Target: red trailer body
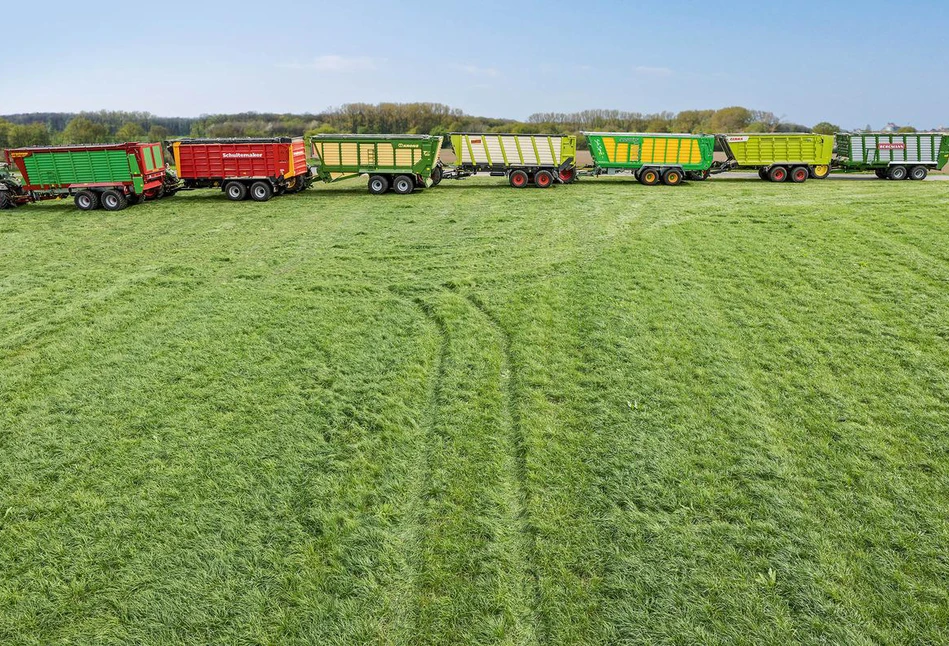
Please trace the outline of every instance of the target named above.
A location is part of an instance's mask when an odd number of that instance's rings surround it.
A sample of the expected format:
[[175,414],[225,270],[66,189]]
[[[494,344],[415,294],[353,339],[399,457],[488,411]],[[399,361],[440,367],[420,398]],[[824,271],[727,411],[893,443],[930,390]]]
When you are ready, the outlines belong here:
[[170,146],[179,178],[186,188],[205,188],[220,187],[230,199],[239,200],[248,196],[259,201],[266,201],[273,193],[296,192],[308,187],[312,178],[307,164],[306,147],[303,138],[246,138],[242,139],[190,139],[171,142]]

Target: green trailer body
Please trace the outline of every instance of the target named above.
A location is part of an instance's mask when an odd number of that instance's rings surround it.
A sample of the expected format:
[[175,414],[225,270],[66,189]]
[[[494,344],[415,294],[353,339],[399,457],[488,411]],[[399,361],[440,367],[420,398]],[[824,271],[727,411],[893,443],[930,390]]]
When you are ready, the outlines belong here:
[[874,171],[881,178],[904,179],[924,179],[929,170],[942,169],[949,161],[949,135],[942,133],[858,133],[852,134],[838,133],[836,137],[836,151],[833,166],[849,172]]
[[584,132],[594,164],[593,175],[612,174],[631,171],[643,184],[656,184],[660,181],[667,184],[678,184],[683,178],[696,179],[705,179],[712,165],[715,139],[712,135],[689,134]]
[[761,178],[776,181],[783,181],[789,178],[796,182],[806,181],[809,177],[823,179],[829,174],[834,147],[834,137],[829,135],[787,133],[745,134],[718,135],[718,139],[728,159],[722,167],[725,170],[736,168],[757,169]]
[[443,137],[426,135],[336,134],[309,136],[310,149],[315,162],[313,174],[323,182],[333,182],[369,174],[369,191],[375,194],[380,194],[392,189],[399,193],[410,193],[417,188],[429,187],[433,184],[432,173],[438,161]]
[[576,137],[570,135],[548,134],[466,133],[451,133],[450,139],[455,155],[455,164],[443,170],[437,168],[436,173],[446,178],[462,179],[475,173],[486,172],[496,176],[506,176],[513,187],[522,188],[532,183],[540,188],[546,188],[557,182],[568,183],[576,179]]
[[161,143],[128,143],[31,147],[6,150],[6,159],[9,164],[15,165],[23,179],[21,202],[75,196],[77,206],[83,210],[91,210],[100,206],[109,210],[120,210],[129,203],[173,193],[177,186],[176,180],[167,173]]

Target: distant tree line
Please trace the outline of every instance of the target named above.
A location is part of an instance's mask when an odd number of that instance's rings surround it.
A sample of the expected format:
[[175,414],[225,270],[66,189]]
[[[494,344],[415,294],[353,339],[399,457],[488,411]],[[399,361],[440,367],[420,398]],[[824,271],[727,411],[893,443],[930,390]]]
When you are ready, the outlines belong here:
[[640,113],[615,110],[588,110],[571,113],[534,113],[525,121],[473,116],[446,105],[435,103],[351,103],[319,113],[289,114],[248,112],[236,114],[205,115],[195,118],[165,118],[142,112],[107,111],[74,113],[39,113],[17,114],[0,117],[0,147],[58,144],[99,143],[136,140],[158,141],[176,137],[229,137],[294,136],[316,133],[400,133],[444,135],[453,131],[578,134],[584,130],[643,132],[715,133],[736,132],[814,132],[831,134],[841,130],[835,125],[824,121],[812,127],[783,121],[773,113],[736,106],[713,110],[687,110],[679,112]]

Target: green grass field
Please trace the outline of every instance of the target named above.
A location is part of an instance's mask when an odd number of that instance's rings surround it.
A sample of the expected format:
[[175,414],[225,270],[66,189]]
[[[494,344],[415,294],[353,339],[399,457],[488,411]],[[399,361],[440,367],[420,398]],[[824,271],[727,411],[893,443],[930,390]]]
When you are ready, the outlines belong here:
[[946,644],[949,629],[949,184],[817,181],[801,186],[730,180],[649,189],[624,178],[518,192],[495,179],[471,179],[410,196],[369,196],[363,182],[341,183],[263,204],[227,202],[217,191],[196,192],[116,213],[78,213],[70,203],[43,204],[0,213],[0,644]]

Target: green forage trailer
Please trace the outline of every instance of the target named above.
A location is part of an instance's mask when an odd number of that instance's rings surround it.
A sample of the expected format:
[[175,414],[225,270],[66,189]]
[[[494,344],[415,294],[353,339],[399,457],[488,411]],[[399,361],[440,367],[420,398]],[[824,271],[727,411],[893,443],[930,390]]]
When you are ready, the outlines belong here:
[[400,194],[411,194],[414,190],[431,186],[436,182],[432,175],[438,161],[443,137],[426,135],[338,134],[309,136],[311,152],[317,163],[312,172],[317,178],[325,182],[333,182],[363,175],[369,175],[368,190],[374,194],[383,194],[390,190]]
[[836,134],[836,154],[833,166],[849,172],[874,171],[878,178],[899,180],[903,179],[924,180],[929,171],[943,168],[949,161],[949,135],[941,133],[908,133],[904,134],[882,133],[867,133],[845,134]]
[[576,137],[564,135],[480,133],[453,133],[449,136],[457,160],[452,167],[436,168],[436,174],[446,178],[462,179],[478,172],[486,172],[494,176],[505,176],[514,188],[523,188],[531,184],[541,188],[548,188],[556,182],[567,183],[576,180]]
[[712,165],[715,139],[710,135],[642,133],[585,132],[594,164],[592,175],[632,172],[643,185],[654,185],[661,182],[667,185],[678,185],[685,179],[701,180],[707,178]]
[[23,184],[17,189],[11,189],[9,180],[5,182],[7,188],[0,197],[1,206],[13,206],[42,200],[73,197],[76,205],[81,210],[91,210],[101,207],[114,212],[146,199],[153,199],[173,194],[178,187],[176,178],[167,171],[160,143],[129,143],[51,146],[10,149],[5,152],[7,163],[16,167],[23,179]]
[[776,182],[782,182],[788,179],[796,183],[805,182],[808,178],[823,179],[829,175],[834,146],[834,137],[829,135],[780,133],[763,134],[743,134],[717,135],[718,140],[728,159],[715,170],[720,171],[736,168],[756,169],[761,179]]

